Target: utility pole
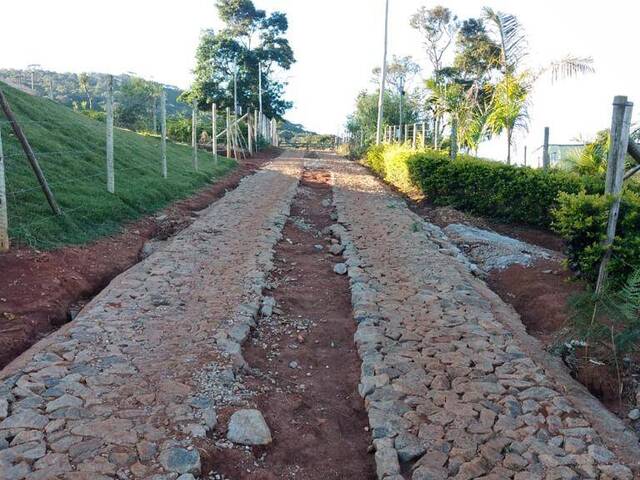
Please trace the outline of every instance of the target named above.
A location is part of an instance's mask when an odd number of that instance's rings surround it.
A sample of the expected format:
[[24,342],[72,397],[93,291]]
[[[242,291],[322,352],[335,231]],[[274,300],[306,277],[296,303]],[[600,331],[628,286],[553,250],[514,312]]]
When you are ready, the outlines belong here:
[[236,64],[234,65],[233,76],[234,100],[234,114],[237,119],[238,113],[238,106],[237,87],[237,83],[238,65]]
[[161,92],[160,103],[160,114],[161,146],[161,150],[162,174],[163,178],[167,178],[168,173],[167,169],[166,136],[166,93],[164,87]]
[[403,112],[404,90],[404,78],[402,77],[400,78],[399,91],[400,96],[399,103],[399,123],[401,130],[403,126],[404,117],[403,119]]
[[260,116],[262,116],[263,110],[262,88],[262,65],[260,61],[259,63],[259,110]]
[[376,145],[381,144],[381,138],[383,117],[385,85],[387,70],[387,56],[388,34],[389,0],[385,0],[385,18],[384,37],[383,60],[381,71],[380,88],[378,106],[377,131],[376,132]]

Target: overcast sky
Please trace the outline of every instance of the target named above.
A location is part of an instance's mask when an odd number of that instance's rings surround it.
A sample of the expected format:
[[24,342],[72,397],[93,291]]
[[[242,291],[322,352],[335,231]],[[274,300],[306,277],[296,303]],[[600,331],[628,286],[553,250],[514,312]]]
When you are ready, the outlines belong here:
[[[32,63],[39,63],[45,68],[60,71],[133,72],[150,79],[187,88],[191,82],[195,50],[201,28],[219,27],[213,0],[26,0],[14,1],[4,0],[1,11],[3,23],[0,33],[0,67],[23,68]],[[640,119],[640,66],[634,59],[637,46],[637,19],[640,13],[640,2],[624,0],[597,1],[593,0],[525,0],[446,0],[445,4],[461,18],[479,16],[483,5],[517,15],[527,32],[530,51],[528,61],[531,67],[541,66],[568,53],[594,57],[597,74],[551,85],[549,78],[538,82],[532,101],[530,134],[517,137],[517,157],[521,158],[524,144],[531,152],[541,145],[544,125],[551,127],[551,143],[567,143],[578,137],[591,137],[598,130],[609,126],[613,95],[622,94],[639,103],[633,118]],[[285,76],[289,83],[286,96],[296,104],[286,117],[317,131],[334,134],[340,130],[359,90],[371,87],[371,69],[381,63],[384,0],[254,0],[259,9],[286,11],[290,24],[289,38],[298,62]],[[439,3],[423,0],[391,0],[389,54],[413,55],[424,67],[424,77],[430,74],[419,35],[408,26],[409,17],[420,5],[433,6]],[[485,144],[479,153],[496,158],[505,158],[503,141],[499,139]]]

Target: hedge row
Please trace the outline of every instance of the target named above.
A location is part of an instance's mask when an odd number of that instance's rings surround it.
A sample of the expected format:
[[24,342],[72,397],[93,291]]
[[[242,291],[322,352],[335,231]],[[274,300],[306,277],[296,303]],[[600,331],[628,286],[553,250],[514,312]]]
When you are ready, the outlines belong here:
[[515,222],[547,227],[552,223],[552,210],[557,204],[559,192],[576,193],[583,191],[590,193],[603,193],[603,180],[599,177],[590,177],[559,171],[549,171],[511,166],[501,163],[460,155],[452,162],[446,153],[431,150],[415,151],[395,146],[374,147],[368,152],[367,161],[370,167],[388,182],[405,192],[417,187],[426,197],[437,205],[449,205],[462,210],[508,222]]
[[[604,179],[599,176],[588,176],[555,170],[548,171],[513,166],[463,155],[452,162],[444,152],[430,150],[413,151],[401,146],[381,146],[371,148],[367,153],[366,162],[379,176],[406,193],[418,190],[436,205],[449,205],[458,209],[508,222],[522,223],[556,230],[566,240],[570,266],[591,282],[597,277],[597,269],[603,252],[601,246],[606,230],[610,198],[604,196]],[[610,275],[614,282],[624,281],[633,268],[640,266],[640,195],[629,191],[624,195]]]

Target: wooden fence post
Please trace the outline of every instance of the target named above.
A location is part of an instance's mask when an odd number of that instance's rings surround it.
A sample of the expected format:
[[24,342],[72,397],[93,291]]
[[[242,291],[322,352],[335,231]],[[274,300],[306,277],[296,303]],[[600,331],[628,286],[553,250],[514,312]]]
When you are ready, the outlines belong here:
[[9,104],[6,99],[1,89],[0,92],[0,107],[8,120],[17,139],[18,139],[40,185],[51,209],[57,215],[61,215],[62,212],[49,186],[32,149]]
[[192,136],[193,158],[192,162],[194,170],[198,172],[198,149],[197,128],[198,124],[197,119],[198,107],[197,100],[193,100],[192,107]]
[[231,108],[227,107],[226,112],[226,144],[227,158],[231,158],[231,130],[230,132],[231,126],[230,109]]
[[167,178],[168,174],[167,161],[167,145],[166,141],[167,137],[166,112],[166,93],[163,87],[161,94],[160,101],[160,122],[161,144],[162,174],[163,178]]
[[212,150],[215,167],[218,165],[217,142],[217,107],[214,102],[212,105]]
[[548,170],[550,167],[549,143],[550,130],[549,127],[545,127],[544,132],[543,156],[543,166],[544,170]]
[[0,252],[5,252],[9,250],[10,244],[8,233],[8,219],[7,208],[6,193],[5,172],[3,148],[2,142],[1,129],[0,130]]
[[112,194],[115,193],[114,153],[114,135],[113,124],[114,120],[113,103],[113,75],[108,75],[108,83],[106,105],[106,157],[107,179],[107,191]]
[[616,228],[620,207],[625,165],[625,157],[628,149],[633,103],[629,102],[626,96],[615,96],[613,104],[613,111],[610,135],[610,144],[605,189],[605,194],[613,195],[614,200],[610,208],[607,229],[607,236],[603,245],[605,252],[600,265],[596,289],[596,293],[601,293],[606,283],[608,265],[612,252],[612,246],[615,238]]

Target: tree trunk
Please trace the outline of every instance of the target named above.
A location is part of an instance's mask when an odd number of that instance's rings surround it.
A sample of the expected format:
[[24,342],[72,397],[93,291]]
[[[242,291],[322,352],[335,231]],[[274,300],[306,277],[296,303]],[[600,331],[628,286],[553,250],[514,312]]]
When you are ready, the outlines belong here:
[[438,146],[438,120],[437,115],[434,114],[434,121],[433,128],[434,126],[433,140],[434,144],[433,145],[436,150]]
[[507,128],[507,139],[508,145],[507,160],[507,164],[510,165],[511,163],[511,156],[512,136],[512,132],[510,128]]

